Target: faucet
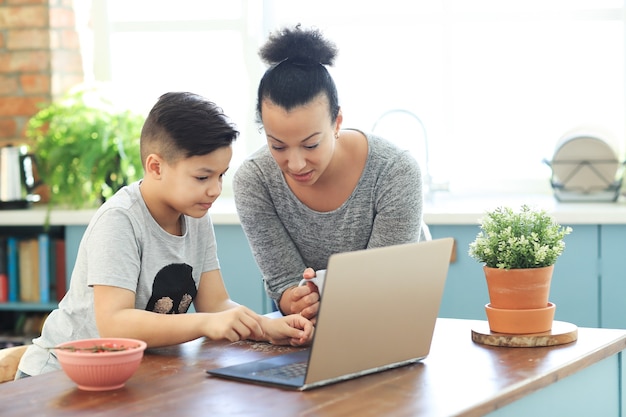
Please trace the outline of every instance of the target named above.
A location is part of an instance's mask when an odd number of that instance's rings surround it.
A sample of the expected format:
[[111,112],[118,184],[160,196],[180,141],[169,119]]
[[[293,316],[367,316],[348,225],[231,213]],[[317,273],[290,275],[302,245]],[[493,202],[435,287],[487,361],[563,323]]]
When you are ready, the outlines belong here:
[[391,140],[401,147],[408,148],[415,158],[419,160],[423,160],[422,174],[425,200],[432,201],[433,196],[435,191],[448,191],[448,183],[434,183],[430,172],[429,147],[427,133],[425,126],[421,119],[414,113],[405,109],[398,108],[389,110],[383,113],[374,123],[371,130],[374,134],[376,129],[385,118],[395,115],[404,115],[409,117],[417,123],[423,138],[423,155],[417,153],[413,146],[407,146],[407,141],[401,141],[388,136],[386,139]]

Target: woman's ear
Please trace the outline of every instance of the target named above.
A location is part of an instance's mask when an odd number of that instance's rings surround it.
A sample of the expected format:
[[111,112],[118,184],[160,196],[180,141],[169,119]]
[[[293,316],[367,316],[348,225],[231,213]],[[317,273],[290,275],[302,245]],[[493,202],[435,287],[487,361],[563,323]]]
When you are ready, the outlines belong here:
[[335,134],[336,138],[338,136],[341,129],[341,126],[343,121],[343,117],[341,108],[339,108],[338,114],[335,123]]

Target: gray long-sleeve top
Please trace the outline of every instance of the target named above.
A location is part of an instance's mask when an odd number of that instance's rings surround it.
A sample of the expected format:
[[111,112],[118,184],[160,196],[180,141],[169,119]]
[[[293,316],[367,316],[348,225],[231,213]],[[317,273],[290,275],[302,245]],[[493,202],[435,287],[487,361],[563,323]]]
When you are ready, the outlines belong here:
[[306,267],[310,267],[316,270],[326,269],[330,254],[418,241],[420,237],[420,227],[422,219],[422,185],[419,165],[414,157],[382,138],[367,134],[368,146],[367,161],[361,177],[351,196],[337,209],[327,212],[314,211],[304,204],[292,193],[279,167],[271,155],[267,146],[262,147],[245,160],[235,174],[233,182],[236,206],[242,227],[248,239],[254,258],[262,273],[268,295],[278,303],[284,290],[298,284]]

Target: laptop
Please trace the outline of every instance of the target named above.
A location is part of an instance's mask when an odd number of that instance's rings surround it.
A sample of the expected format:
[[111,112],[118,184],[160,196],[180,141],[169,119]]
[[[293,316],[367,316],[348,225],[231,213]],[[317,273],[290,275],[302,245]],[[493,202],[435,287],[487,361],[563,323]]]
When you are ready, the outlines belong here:
[[313,341],[308,348],[259,360],[205,371],[210,375],[234,380],[295,390],[306,390],[421,361],[429,354],[432,339],[442,297],[453,245],[452,237],[427,241],[334,254],[329,259]]

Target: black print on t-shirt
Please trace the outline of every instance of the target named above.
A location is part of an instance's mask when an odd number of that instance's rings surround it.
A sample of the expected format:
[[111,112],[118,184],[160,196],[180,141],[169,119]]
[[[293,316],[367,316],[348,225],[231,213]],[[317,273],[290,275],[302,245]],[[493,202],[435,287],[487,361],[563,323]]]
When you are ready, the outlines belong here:
[[192,276],[192,266],[185,264],[170,264],[161,269],[157,274],[153,283],[152,294],[145,310],[159,313],[168,314],[179,314],[186,313],[197,293],[197,289]]

